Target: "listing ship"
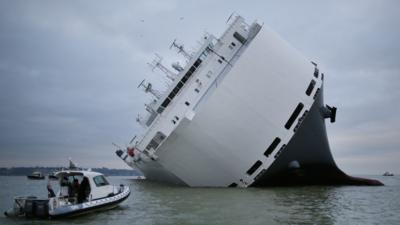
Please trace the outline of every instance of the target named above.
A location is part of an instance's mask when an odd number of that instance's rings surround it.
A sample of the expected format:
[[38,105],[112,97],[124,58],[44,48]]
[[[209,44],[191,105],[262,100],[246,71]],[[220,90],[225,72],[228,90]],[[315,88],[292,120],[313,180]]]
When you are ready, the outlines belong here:
[[176,63],[172,65],[176,73],[161,64],[160,60],[155,61],[152,65],[162,70],[172,82],[164,93],[155,90],[151,84],[143,81],[139,86],[155,97],[146,106],[147,115],[136,120],[146,128],[142,135],[136,135],[127,149],[117,149],[116,154],[130,166],[141,171],[148,180],[195,187],[244,187],[259,186],[324,184],[329,185],[383,185],[378,181],[348,176],[337,167],[331,154],[325,127],[325,119],[335,122],[336,108],[323,104],[324,74],[320,72],[316,63],[305,58],[275,33],[257,21],[248,25],[240,15],[233,15],[228,20],[229,26],[219,39],[209,33],[203,36],[201,46],[196,53],[189,54],[181,44],[172,44],[188,61],[184,67]]

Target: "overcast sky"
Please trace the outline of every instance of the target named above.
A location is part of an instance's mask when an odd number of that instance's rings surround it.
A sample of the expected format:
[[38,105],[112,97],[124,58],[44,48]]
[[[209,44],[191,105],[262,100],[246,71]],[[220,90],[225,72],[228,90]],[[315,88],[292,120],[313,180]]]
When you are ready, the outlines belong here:
[[232,12],[238,13],[250,22],[256,19],[274,30],[309,59],[318,63],[320,68],[325,74],[325,103],[338,107],[337,123],[327,125],[332,152],[338,165],[349,174],[379,174],[387,170],[400,174],[400,116],[400,2],[395,0],[329,1],[217,1],[213,0],[191,1],[166,0],[104,1],[14,1],[0,0],[0,167],[45,165],[50,166],[66,165],[67,158],[71,157],[82,166],[95,167],[99,166],[126,168],[125,164],[114,154],[113,141],[125,146],[140,127],[135,121],[137,114],[143,112],[143,105],[150,98],[136,87],[142,79],[157,81],[164,79],[160,73],[152,72],[146,64],[152,60],[155,52],[162,55],[166,65],[181,58],[168,48],[176,37],[189,49],[194,48],[203,33],[208,32],[219,36],[227,26],[225,22]]

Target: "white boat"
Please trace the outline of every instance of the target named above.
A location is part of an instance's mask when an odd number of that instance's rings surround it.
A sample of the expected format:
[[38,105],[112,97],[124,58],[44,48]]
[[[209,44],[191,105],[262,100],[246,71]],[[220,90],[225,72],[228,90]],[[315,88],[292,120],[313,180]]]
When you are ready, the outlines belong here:
[[41,199],[34,196],[18,197],[14,198],[14,207],[4,213],[7,216],[12,217],[43,218],[57,218],[81,215],[95,211],[109,209],[115,207],[121,202],[128,198],[130,194],[130,190],[128,186],[121,185],[117,186],[111,185],[109,183],[103,174],[84,170],[74,169],[70,170],[58,171],[55,175],[60,181],[60,190],[56,195],[50,185],[48,186],[49,198]]
[[382,175],[385,176],[394,176],[394,174],[387,171]]
[[349,177],[336,166],[329,147],[325,126],[325,119],[335,122],[336,108],[323,104],[324,75],[315,63],[307,59],[275,33],[257,21],[249,24],[240,16],[230,16],[229,26],[219,38],[209,34],[201,38],[202,42],[200,47],[196,52],[190,53],[174,41],[172,45],[187,59],[185,67],[175,62],[172,66],[176,73],[163,66],[160,58],[151,64],[164,72],[171,81],[168,89],[162,92],[154,89],[151,83],[142,82],[139,86],[155,98],[146,105],[146,116],[138,116],[137,120],[146,130],[142,133],[136,135],[127,149],[117,149],[116,154],[130,166],[138,169],[145,175],[146,179],[188,186],[237,187],[308,184],[335,184],[382,185],[378,181]]
[[37,171],[33,172],[31,175],[27,175],[27,178],[33,180],[41,180],[45,179],[45,177],[41,172]]

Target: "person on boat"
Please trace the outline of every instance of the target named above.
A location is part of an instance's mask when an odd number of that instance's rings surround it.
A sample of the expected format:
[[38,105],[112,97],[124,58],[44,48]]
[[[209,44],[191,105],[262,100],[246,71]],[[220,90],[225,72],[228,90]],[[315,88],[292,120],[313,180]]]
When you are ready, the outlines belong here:
[[69,194],[69,182],[67,177],[63,177],[61,181],[60,187],[61,185],[61,187],[59,195],[63,197],[67,197]]
[[71,197],[76,197],[74,196],[78,195],[80,185],[78,179],[74,178],[73,181],[71,188]]
[[69,179],[71,178],[67,178],[67,183],[66,183],[68,190],[68,197],[70,198],[74,197],[73,182]]
[[86,200],[90,193],[90,186],[89,181],[87,177],[83,177],[83,179],[80,185],[78,192],[78,199],[77,197],[78,203],[81,203],[85,201]]
[[47,184],[48,198],[51,198],[56,196],[54,191],[53,191],[52,187],[50,183]]

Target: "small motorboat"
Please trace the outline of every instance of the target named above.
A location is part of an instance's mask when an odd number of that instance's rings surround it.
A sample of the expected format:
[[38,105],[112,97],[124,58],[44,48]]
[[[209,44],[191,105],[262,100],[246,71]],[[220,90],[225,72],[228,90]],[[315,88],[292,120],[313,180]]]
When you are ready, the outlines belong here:
[[60,189],[56,195],[49,182],[47,186],[49,198],[41,199],[34,196],[15,197],[13,207],[4,213],[8,217],[47,218],[56,218],[67,217],[85,214],[95,211],[109,209],[115,207],[120,203],[128,198],[130,191],[129,187],[121,184],[120,186],[110,185],[104,175],[100,173],[88,170],[74,169],[58,171],[55,175],[59,180]]
[[394,174],[387,171],[382,175],[385,176],[394,176]]
[[41,172],[37,171],[33,172],[31,175],[27,175],[27,178],[33,180],[41,180],[45,179],[45,177]]

